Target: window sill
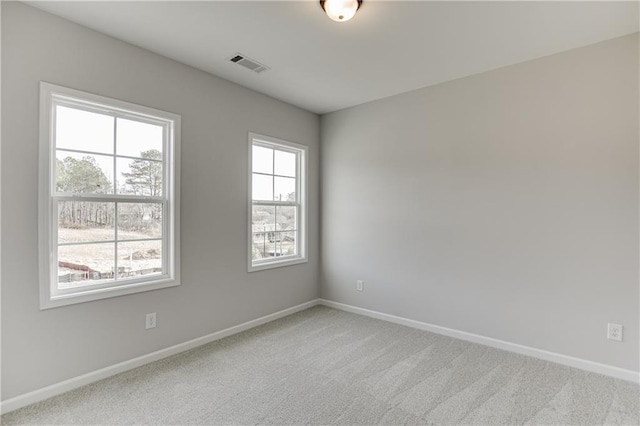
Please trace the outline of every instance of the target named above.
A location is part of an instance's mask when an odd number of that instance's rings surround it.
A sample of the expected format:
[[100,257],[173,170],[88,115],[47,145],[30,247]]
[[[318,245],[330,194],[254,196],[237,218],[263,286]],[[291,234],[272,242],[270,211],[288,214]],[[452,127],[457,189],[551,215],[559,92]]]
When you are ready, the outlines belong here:
[[307,263],[308,259],[305,257],[296,257],[292,258],[279,260],[270,261],[262,263],[250,264],[248,268],[248,272],[254,272],[282,267],[294,265],[298,264]]
[[180,282],[177,279],[168,277],[163,277],[152,281],[133,283],[116,287],[106,287],[94,289],[87,287],[77,292],[59,295],[48,295],[42,298],[40,306],[41,310],[98,300],[155,290],[170,287],[179,286]]

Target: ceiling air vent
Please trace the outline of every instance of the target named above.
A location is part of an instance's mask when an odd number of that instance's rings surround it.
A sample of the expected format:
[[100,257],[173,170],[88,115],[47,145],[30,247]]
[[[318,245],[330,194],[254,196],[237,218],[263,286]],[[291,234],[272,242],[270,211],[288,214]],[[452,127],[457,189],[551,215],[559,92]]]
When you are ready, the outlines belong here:
[[230,61],[242,66],[254,72],[259,73],[270,69],[270,68],[250,58],[245,55],[237,53],[235,55],[229,58]]

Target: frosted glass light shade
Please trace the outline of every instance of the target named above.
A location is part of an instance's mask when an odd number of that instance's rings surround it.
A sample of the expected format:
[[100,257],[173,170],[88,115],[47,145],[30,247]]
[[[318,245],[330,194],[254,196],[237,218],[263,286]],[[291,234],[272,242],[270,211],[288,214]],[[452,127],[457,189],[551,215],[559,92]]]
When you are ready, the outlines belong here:
[[327,16],[334,21],[339,22],[344,22],[350,20],[354,16],[360,5],[359,0],[326,0],[320,2]]

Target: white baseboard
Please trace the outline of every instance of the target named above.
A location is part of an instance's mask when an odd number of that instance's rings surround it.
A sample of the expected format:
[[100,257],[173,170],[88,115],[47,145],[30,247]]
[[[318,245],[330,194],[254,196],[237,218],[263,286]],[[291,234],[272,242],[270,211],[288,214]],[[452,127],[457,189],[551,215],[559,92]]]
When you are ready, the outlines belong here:
[[185,351],[247,330],[320,304],[329,307],[427,331],[520,354],[633,382],[640,383],[640,373],[633,371],[517,344],[448,328],[366,309],[323,299],[317,299],[268,315],[204,336],[85,374],[0,402],[0,413],[6,413],[103,379]]
[[6,413],[97,381],[185,351],[247,330],[309,308],[318,304],[318,298],[305,303],[231,327],[182,343],[144,355],[76,377],[24,394],[0,402],[0,413]]
[[640,384],[640,372],[625,369],[539,349],[479,335],[426,323],[362,308],[323,299],[319,299],[319,304],[333,308],[370,317],[435,333],[512,352],[572,367],[612,377]]

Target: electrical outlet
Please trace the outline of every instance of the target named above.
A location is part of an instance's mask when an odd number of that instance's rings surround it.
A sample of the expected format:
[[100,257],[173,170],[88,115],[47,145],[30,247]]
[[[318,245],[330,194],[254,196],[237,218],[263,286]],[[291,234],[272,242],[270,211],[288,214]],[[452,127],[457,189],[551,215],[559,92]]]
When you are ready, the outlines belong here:
[[146,315],[146,323],[145,328],[148,329],[155,328],[156,326],[156,313],[154,312],[155,313],[150,313]]
[[364,291],[364,282],[361,280],[357,280],[356,283],[356,290],[361,292]]
[[608,326],[607,333],[607,337],[610,341],[611,340],[622,342],[623,338],[623,326],[618,324],[609,323]]

